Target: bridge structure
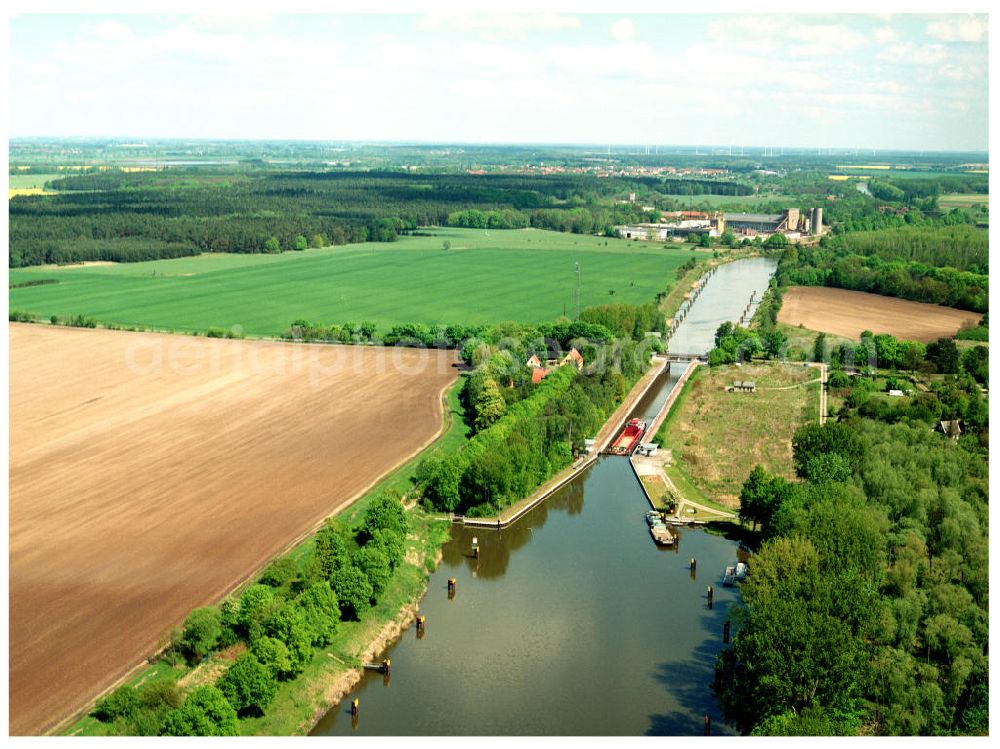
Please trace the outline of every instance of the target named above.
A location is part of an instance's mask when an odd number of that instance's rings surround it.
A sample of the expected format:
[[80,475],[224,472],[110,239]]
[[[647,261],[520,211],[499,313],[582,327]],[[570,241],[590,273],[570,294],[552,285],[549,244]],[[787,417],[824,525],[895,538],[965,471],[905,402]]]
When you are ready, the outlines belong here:
[[668,352],[665,356],[669,363],[675,363],[706,362],[708,361],[708,357],[707,353],[680,353]]

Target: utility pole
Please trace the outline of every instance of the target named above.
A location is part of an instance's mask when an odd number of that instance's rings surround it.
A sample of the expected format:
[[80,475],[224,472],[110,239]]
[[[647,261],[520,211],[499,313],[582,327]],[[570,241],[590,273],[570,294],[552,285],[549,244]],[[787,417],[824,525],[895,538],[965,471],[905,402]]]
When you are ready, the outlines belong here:
[[576,315],[574,319],[578,319],[580,312],[580,295],[581,273],[580,263],[576,261],[576,274],[577,278],[575,299],[576,303]]

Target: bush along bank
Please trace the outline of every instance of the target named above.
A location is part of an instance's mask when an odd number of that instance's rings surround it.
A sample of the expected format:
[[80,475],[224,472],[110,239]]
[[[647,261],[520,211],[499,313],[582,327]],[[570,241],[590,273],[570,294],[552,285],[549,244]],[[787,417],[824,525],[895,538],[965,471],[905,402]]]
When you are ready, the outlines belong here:
[[[368,641],[368,624],[377,624],[372,610],[387,604],[393,618],[403,603],[421,595],[427,576],[426,554],[416,554],[419,564],[408,563],[407,554],[437,548],[447,535],[447,527],[404,510],[398,493],[386,492],[373,498],[357,528],[330,519],[307,546],[270,564],[248,588],[217,605],[195,609],[174,633],[154,669],[166,670],[169,678],[146,678],[139,687],[126,683],[97,702],[84,732],[108,735],[232,735],[268,731],[269,721],[290,722],[289,733],[304,722],[300,707],[288,696],[306,676],[317,676],[334,662],[326,653],[343,648],[359,652]],[[358,666],[349,654],[340,662]],[[185,694],[184,686],[196,685]]]

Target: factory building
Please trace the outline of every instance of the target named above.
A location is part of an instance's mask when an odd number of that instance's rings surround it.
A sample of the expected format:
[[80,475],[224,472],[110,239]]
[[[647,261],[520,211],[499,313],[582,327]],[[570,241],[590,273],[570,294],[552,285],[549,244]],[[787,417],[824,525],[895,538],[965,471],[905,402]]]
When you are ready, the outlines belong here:
[[691,234],[707,234],[713,238],[721,236],[725,231],[729,231],[739,238],[751,238],[759,236],[764,239],[776,233],[781,233],[791,240],[798,240],[805,236],[818,236],[823,233],[822,208],[813,208],[806,214],[795,208],[789,208],[779,214],[721,213],[711,215],[694,212],[676,212],[664,214],[659,223],[646,223],[615,226],[619,237],[636,240],[665,240],[671,237],[681,237]]
[[818,236],[822,234],[822,208],[812,208],[807,215],[796,208],[788,208],[780,214],[725,213],[723,219],[725,228],[737,235],[753,237],[759,235],[769,236],[776,233],[782,233],[790,238],[798,238],[804,235]]

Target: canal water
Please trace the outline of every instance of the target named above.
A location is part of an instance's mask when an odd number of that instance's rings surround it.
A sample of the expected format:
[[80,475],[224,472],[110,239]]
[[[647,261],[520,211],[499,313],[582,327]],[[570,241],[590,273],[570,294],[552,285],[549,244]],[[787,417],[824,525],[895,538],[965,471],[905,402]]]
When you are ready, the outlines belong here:
[[[420,638],[412,626],[384,655],[392,660],[391,678],[367,671],[357,688],[319,721],[312,735],[701,735],[705,713],[711,715],[713,734],[728,733],[710,689],[727,610],[736,599],[736,590],[720,585],[724,567],[737,561],[735,543],[694,529],[683,529],[675,549],[661,549],[652,542],[643,516],[649,505],[626,459],[606,456],[509,528],[498,531],[455,527],[419,610],[426,618],[426,631]],[[754,289],[759,299],[776,264],[770,259],[751,259],[720,267],[671,341],[671,349],[686,353],[709,350],[717,324],[740,315]],[[662,405],[680,373],[661,377],[633,413],[650,419]],[[478,560],[469,554],[474,535],[481,546]],[[352,721],[349,705],[359,699],[359,718]],[[706,586],[714,587],[714,605],[707,608]],[[455,597],[449,597],[447,579],[457,579]],[[690,572],[689,559],[697,559],[697,573]],[[683,348],[673,346],[679,335]]]

